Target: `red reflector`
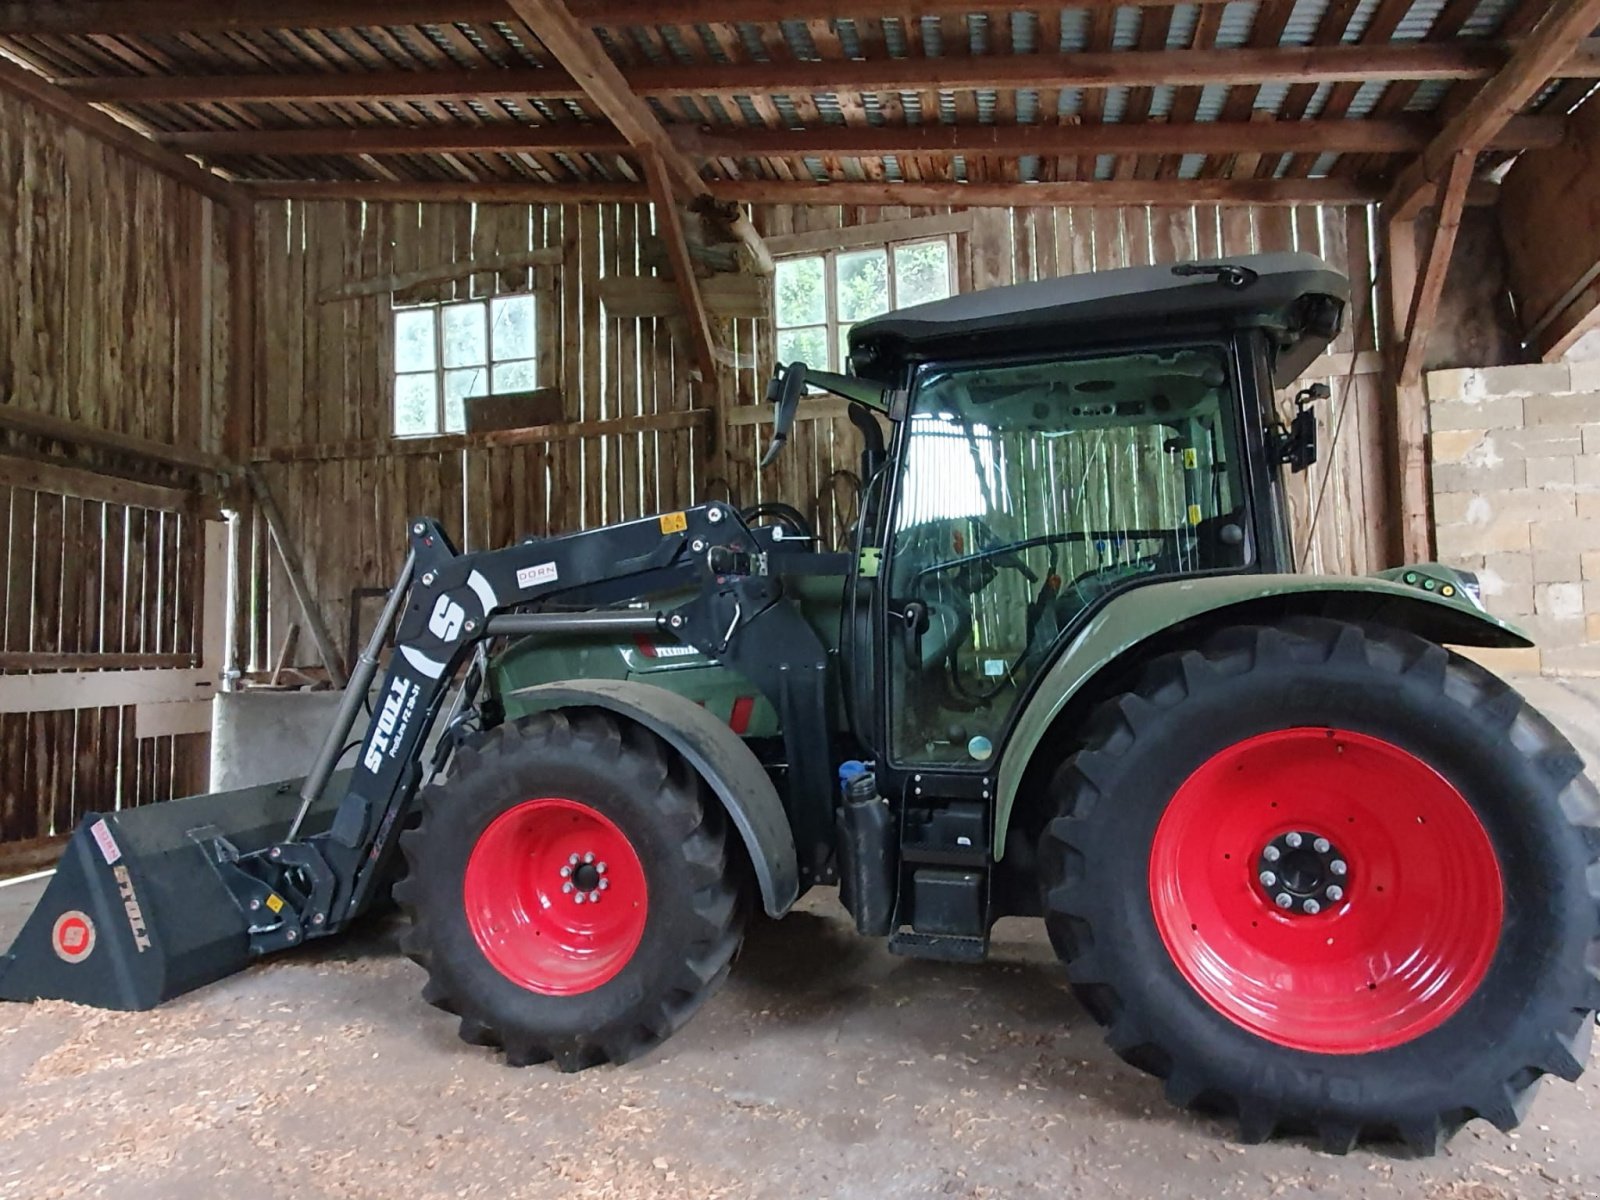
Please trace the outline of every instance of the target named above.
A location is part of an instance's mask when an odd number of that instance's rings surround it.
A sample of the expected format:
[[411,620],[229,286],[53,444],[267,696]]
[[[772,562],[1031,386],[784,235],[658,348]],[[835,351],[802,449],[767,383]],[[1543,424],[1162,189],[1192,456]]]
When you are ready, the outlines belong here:
[[731,730],[737,734],[742,736],[748,731],[756,701],[755,697],[746,695],[737,697],[733,704],[730,716],[729,723]]
[[648,638],[645,634],[641,633],[635,635],[635,642],[637,647],[642,654],[649,658],[653,658],[657,657],[657,650],[655,645]]

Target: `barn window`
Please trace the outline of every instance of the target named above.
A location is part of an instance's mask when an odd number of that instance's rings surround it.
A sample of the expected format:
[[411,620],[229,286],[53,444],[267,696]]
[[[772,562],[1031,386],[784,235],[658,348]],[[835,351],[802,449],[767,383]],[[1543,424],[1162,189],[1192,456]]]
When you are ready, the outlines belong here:
[[843,371],[849,329],[857,322],[894,309],[945,298],[954,292],[954,258],[950,236],[867,248],[840,250],[781,259],[776,266],[775,306],[777,355],[782,362],[801,360],[820,369]]
[[394,346],[393,433],[400,438],[462,432],[465,428],[465,401],[473,397],[528,391],[536,387],[536,301],[532,295],[511,295],[487,299],[396,307],[394,311]]

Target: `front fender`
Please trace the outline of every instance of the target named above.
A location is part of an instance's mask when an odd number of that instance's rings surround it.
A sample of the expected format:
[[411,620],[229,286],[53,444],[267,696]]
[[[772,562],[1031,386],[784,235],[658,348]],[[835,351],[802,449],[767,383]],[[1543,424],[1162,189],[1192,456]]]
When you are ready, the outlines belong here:
[[764,767],[740,738],[728,726],[697,703],[665,688],[637,681],[596,679],[563,681],[524,688],[507,695],[517,715],[576,706],[603,708],[645,726],[673,746],[705,780],[722,804],[747,849],[768,915],[781,917],[799,896],[798,858],[784,806]]
[[1376,576],[1238,575],[1169,580],[1140,586],[1114,596],[1076,636],[1046,672],[1009,737],[999,769],[994,843],[997,857],[1002,856],[1009,822],[1024,772],[1063,711],[1104,669],[1138,651],[1139,645],[1183,622],[1205,617],[1208,624],[1271,619],[1295,613],[1383,623],[1443,644],[1525,648],[1533,643],[1518,628],[1483,611],[1472,601],[1466,579],[1447,567],[1431,563],[1393,569]]

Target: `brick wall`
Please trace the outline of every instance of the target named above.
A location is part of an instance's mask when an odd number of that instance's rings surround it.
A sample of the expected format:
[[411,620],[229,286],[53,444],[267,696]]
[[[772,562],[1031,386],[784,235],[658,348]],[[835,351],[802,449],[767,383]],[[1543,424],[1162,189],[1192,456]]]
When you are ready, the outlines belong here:
[[1439,560],[1479,573],[1487,608],[1526,629],[1539,645],[1538,655],[1510,659],[1505,665],[1541,666],[1549,672],[1600,674],[1600,361],[1436,371],[1426,377],[1430,409],[1435,524]]

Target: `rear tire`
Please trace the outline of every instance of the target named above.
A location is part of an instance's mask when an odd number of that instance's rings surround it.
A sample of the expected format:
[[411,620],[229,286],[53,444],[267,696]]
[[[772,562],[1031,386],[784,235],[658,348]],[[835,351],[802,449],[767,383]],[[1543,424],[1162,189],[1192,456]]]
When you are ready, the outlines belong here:
[[1057,810],[1040,839],[1040,877],[1047,928],[1078,995],[1124,1060],[1164,1079],[1172,1103],[1234,1114],[1247,1142],[1283,1133],[1314,1134],[1327,1150],[1343,1152],[1362,1139],[1397,1140],[1428,1154],[1473,1116],[1508,1130],[1519,1122],[1543,1073],[1575,1079],[1586,1063],[1600,987],[1587,961],[1600,963],[1600,802],[1570,744],[1508,686],[1468,661],[1407,633],[1311,618],[1275,626],[1224,629],[1200,649],[1153,659],[1138,686],[1096,710],[1083,749],[1060,767],[1051,786]]
[[455,755],[449,778],[423,791],[420,824],[400,840],[410,870],[394,892],[412,922],[401,947],[429,973],[424,999],[460,1018],[460,1036],[470,1044],[502,1047],[509,1065],[554,1061],[564,1072],[637,1058],[678,1029],[721,984],[742,939],[746,916],[743,860],[729,850],[724,814],[693,771],[656,735],[599,709],[567,709],[500,725]]

